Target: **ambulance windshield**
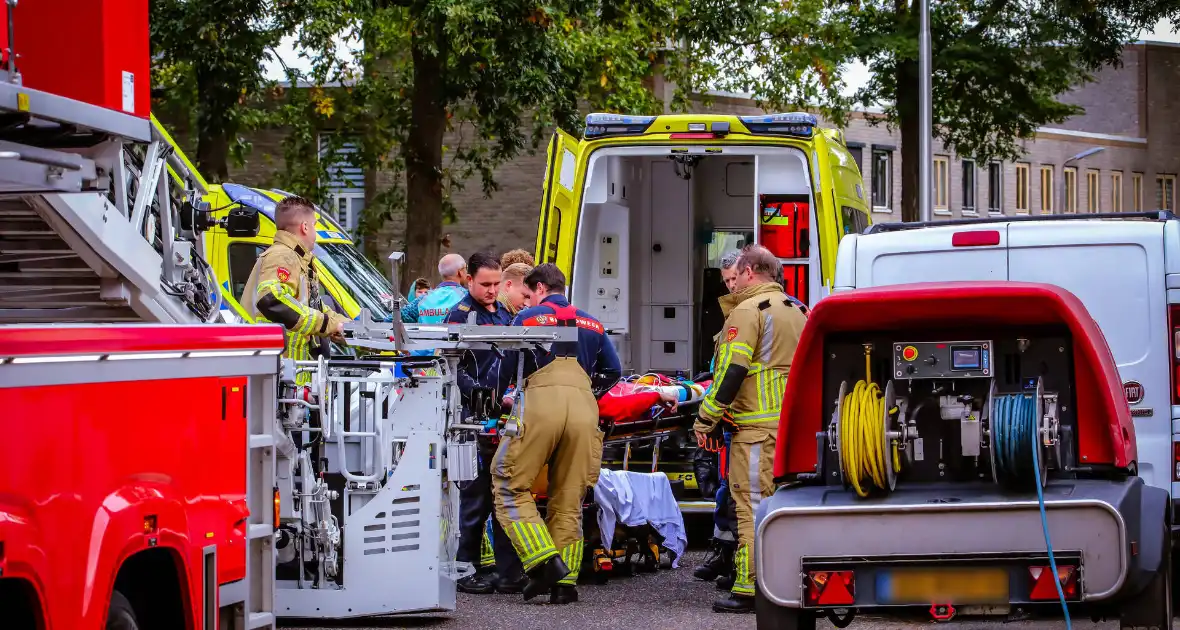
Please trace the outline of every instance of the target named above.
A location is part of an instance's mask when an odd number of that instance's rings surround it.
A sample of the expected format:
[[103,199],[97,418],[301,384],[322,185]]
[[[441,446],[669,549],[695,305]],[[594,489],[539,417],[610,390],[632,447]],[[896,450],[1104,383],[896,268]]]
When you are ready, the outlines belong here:
[[360,307],[368,309],[375,321],[392,321],[393,315],[388,303],[396,293],[388,280],[351,244],[339,242],[322,242],[317,245],[315,253],[317,259],[328,269],[331,274],[357,302]]

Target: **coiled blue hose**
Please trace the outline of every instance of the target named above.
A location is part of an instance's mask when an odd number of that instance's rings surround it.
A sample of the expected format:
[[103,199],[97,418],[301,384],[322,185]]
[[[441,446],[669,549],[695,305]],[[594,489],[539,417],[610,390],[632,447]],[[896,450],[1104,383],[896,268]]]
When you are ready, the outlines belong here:
[[1053,578],[1064,615],[1066,629],[1071,630],[1071,619],[1059,576],[1049,532],[1043,493],[1040,480],[1039,443],[1040,437],[1037,430],[1036,403],[1033,397],[1022,394],[996,396],[994,404],[992,427],[992,443],[995,454],[997,479],[1004,485],[1020,487],[1023,481],[1031,477],[1037,493],[1042,528]]

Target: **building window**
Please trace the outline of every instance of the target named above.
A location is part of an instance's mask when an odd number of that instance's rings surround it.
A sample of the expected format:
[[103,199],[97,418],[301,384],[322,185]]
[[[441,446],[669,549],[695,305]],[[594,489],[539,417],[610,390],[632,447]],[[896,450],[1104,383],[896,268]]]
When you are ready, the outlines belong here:
[[1077,213],[1077,171],[1076,167],[1064,167],[1064,173],[1065,195],[1063,212],[1068,213]]
[[1087,210],[1091,213],[1098,213],[1100,210],[1100,172],[1096,170],[1087,170]]
[[976,198],[976,173],[975,162],[971,160],[962,160],[962,214],[967,215],[977,215]]
[[988,212],[994,214],[1001,214],[1003,211],[1003,200],[1002,163],[998,162],[993,162],[989,164],[988,199]]
[[1028,164],[1016,164],[1016,213],[1029,214],[1031,193],[1030,178],[1030,168]]
[[328,161],[325,167],[327,181],[321,183],[331,197],[331,206],[329,210],[344,229],[355,236],[364,206],[364,193],[365,179],[363,169],[352,161],[357,151],[356,142],[346,141],[336,143],[329,137],[321,135],[319,139],[320,159]]
[[1157,178],[1157,210],[1172,212],[1175,208],[1175,175],[1159,175]]
[[1116,171],[1111,173],[1111,212],[1123,212],[1122,180],[1122,171]]
[[933,159],[933,206],[934,210],[945,214],[949,214],[949,158],[940,156]]
[[1052,214],[1054,209],[1054,166],[1043,165],[1040,169],[1040,195],[1041,201],[1040,208],[1042,214]]
[[1143,211],[1143,173],[1132,173],[1132,211],[1139,212]]
[[883,150],[873,150],[872,155],[871,190],[873,211],[891,212],[892,208],[891,202],[892,198],[892,166],[891,153]]

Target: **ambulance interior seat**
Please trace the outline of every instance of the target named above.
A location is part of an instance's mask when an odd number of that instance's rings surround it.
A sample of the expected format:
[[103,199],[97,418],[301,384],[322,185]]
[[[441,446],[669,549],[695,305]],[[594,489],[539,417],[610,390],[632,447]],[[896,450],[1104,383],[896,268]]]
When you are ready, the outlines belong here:
[[707,372],[714,353],[714,338],[721,330],[724,324],[724,316],[718,300],[727,293],[720,269],[711,267],[703,269],[702,294],[702,299],[700,311],[700,320],[696,371],[701,372]]

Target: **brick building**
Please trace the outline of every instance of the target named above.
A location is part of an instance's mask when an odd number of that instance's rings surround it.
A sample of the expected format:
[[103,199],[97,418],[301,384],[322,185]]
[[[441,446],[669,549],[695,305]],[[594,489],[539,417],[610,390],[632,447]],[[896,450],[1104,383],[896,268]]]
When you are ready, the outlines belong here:
[[[1023,146],[1025,154],[1015,162],[976,163],[948,152],[937,140],[933,146],[934,213],[935,219],[1020,214],[1176,209],[1176,179],[1180,171],[1180,124],[1173,110],[1180,114],[1180,45],[1143,41],[1124,49],[1122,66],[1103,69],[1092,82],[1063,96],[1063,100],[1082,106],[1087,111],[1054,128],[1043,128]],[[544,147],[534,153],[523,155],[495,171],[500,190],[486,200],[477,181],[452,196],[458,210],[456,222],[444,227],[454,251],[466,253],[486,248],[501,251],[517,247],[534,250],[545,161]],[[859,162],[873,205],[874,222],[900,221],[900,138],[882,125],[870,125],[874,111],[855,112],[845,130],[846,141]],[[281,161],[278,133],[264,133],[255,138],[251,162],[231,175],[236,182],[264,185]],[[363,174],[340,172],[336,179],[341,220],[349,227],[363,204]],[[738,95],[714,95],[709,111],[739,114],[763,113],[752,100]],[[377,239],[381,251],[401,250],[406,217],[399,216],[390,221]]]

